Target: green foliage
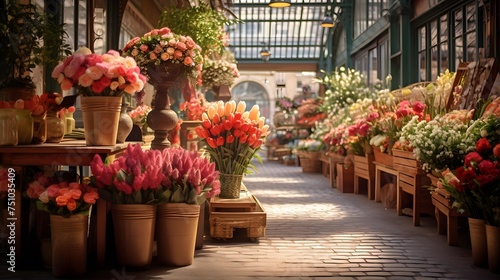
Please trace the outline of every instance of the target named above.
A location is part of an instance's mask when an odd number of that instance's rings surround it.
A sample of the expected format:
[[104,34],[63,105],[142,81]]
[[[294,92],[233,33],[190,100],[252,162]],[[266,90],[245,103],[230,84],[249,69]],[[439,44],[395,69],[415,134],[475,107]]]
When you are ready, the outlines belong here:
[[71,49],[69,45],[65,43],[66,33],[63,25],[56,24],[53,17],[38,11],[36,5],[32,4],[18,4],[11,2],[7,5],[5,13],[0,16],[0,51],[1,55],[0,80],[0,88],[9,87],[21,87],[34,88],[35,86],[29,74],[36,65],[42,65],[49,69],[54,68],[60,60],[71,53]]
[[238,22],[238,20],[229,20],[223,13],[209,7],[205,4],[201,4],[200,6],[185,8],[174,7],[163,11],[160,17],[158,24],[159,27],[168,27],[172,32],[180,35],[189,36],[202,48],[202,54],[204,57],[213,54],[222,54],[224,50],[224,38],[225,34],[224,30],[224,26],[233,24]]

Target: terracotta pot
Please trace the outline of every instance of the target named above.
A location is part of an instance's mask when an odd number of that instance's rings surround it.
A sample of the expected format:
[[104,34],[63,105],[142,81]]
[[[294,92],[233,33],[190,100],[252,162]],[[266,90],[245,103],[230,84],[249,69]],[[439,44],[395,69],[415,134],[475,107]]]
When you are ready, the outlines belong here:
[[488,263],[488,267],[490,272],[496,273],[500,273],[500,227],[488,225],[485,226],[486,234],[487,245]]
[[81,107],[83,119],[83,123],[85,134],[86,146],[107,146],[116,144],[117,133],[122,101],[122,97],[112,96],[81,96]]
[[71,277],[84,275],[86,271],[87,230],[88,228],[88,216],[80,215],[73,215],[68,218],[56,215],[50,215],[51,233],[52,257],[52,274],[57,277]]
[[220,186],[220,192],[219,197],[222,198],[232,199],[239,198],[240,196],[241,182],[242,184],[243,175],[233,174],[227,174],[221,173],[219,174]]
[[198,224],[200,210],[200,206],[195,204],[175,203],[167,203],[158,205],[156,224],[156,231],[157,251],[158,261],[163,264],[177,266],[185,266],[193,264]]
[[112,213],[117,261],[118,265],[140,270],[149,268],[152,260],[154,231],[156,214],[156,205],[132,204],[112,204]]
[[477,219],[468,217],[472,253],[473,265],[480,267],[486,267],[488,262],[488,254],[486,236],[486,232],[485,221],[481,219]]

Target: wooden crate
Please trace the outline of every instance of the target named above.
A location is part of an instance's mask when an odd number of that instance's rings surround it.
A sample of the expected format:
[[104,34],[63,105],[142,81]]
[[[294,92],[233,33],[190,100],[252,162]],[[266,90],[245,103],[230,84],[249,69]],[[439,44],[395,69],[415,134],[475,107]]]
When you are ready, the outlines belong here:
[[420,162],[415,159],[412,151],[405,151],[397,149],[393,149],[392,151],[393,155],[393,163],[394,169],[407,174],[424,174],[423,170],[422,170]]
[[[221,238],[223,239],[232,238],[234,229],[239,228],[246,229],[247,238],[253,239],[265,236],[265,230],[267,218],[266,213],[259,201],[254,196],[250,194],[252,202],[255,202],[255,208],[238,208],[244,206],[249,206],[245,203],[242,205],[237,202],[232,206],[227,202],[223,205],[215,205],[219,207],[214,208],[213,203],[211,203],[210,210],[210,216],[209,220],[210,224],[210,235],[214,238]],[[253,209],[253,211],[234,212],[235,209]]]
[[257,203],[254,197],[246,188],[242,183],[242,187],[240,190],[240,197],[233,199],[227,199],[216,197],[211,198],[210,203],[211,211],[218,212],[251,212],[256,211]]
[[321,162],[322,174],[327,178],[331,177],[330,176],[330,159],[325,152],[323,152],[320,154],[320,158],[319,158]]
[[337,173],[336,186],[339,191],[343,193],[353,193],[354,191],[354,167],[351,163],[348,168],[345,168],[345,165],[342,163],[336,163]]

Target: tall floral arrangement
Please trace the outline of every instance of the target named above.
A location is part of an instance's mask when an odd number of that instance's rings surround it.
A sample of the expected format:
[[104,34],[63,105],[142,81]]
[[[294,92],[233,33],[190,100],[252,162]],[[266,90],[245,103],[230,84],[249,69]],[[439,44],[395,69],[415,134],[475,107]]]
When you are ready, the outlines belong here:
[[29,183],[29,184],[26,194],[29,198],[36,200],[36,204],[38,209],[49,213],[53,215],[57,215],[67,217],[78,214],[88,215],[91,206],[94,205],[99,196],[97,190],[86,183],[80,184],[81,183],[62,181],[58,180],[54,177],[43,173],[37,173],[33,181]]
[[206,199],[214,196],[220,193],[220,189],[219,172],[216,170],[215,163],[210,163],[209,159],[199,156],[196,151],[190,151],[180,148],[167,148],[162,151],[163,164],[162,171],[165,176],[161,184],[164,191],[164,195],[167,203],[175,203],[202,204]]
[[202,115],[202,124],[196,128],[196,133],[206,145],[206,150],[209,154],[212,162],[215,162],[216,168],[220,173],[242,175],[250,172],[249,168],[256,170],[255,166],[250,162],[254,157],[259,159],[257,152],[265,141],[266,136],[269,134],[269,126],[265,124],[265,118],[260,116],[259,105],[254,105],[250,111],[246,111],[246,102],[240,101],[237,105],[235,101],[230,101],[226,103],[219,101],[209,105],[207,112]]
[[142,90],[146,81],[146,77],[142,75],[134,59],[127,57],[122,57],[117,51],[111,50],[102,55],[92,53],[90,49],[83,46],[53,69],[52,77],[56,79],[61,86],[62,90],[68,90],[74,87],[85,96],[120,96],[123,94],[127,94],[131,95]]
[[122,55],[133,58],[140,67],[143,74],[148,76],[148,65],[178,64],[184,66],[182,73],[193,79],[197,79],[199,84],[201,84],[201,72],[203,64],[203,58],[201,54],[201,49],[191,37],[173,33],[167,26],[159,29],[154,29],[140,37],[134,37],[128,42],[122,50]]

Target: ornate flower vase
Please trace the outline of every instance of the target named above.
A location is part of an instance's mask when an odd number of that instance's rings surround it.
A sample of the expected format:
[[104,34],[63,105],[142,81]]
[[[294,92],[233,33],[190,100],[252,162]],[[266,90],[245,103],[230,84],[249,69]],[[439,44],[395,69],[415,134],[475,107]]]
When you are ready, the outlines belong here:
[[469,218],[468,219],[472,253],[473,265],[480,267],[487,267],[488,263],[488,253],[486,236],[486,232],[485,221],[481,219]]
[[20,109],[16,109],[16,117],[18,129],[18,143],[19,145],[23,145],[30,144],[32,140],[33,134],[33,119],[31,115],[31,111],[29,110]]
[[133,126],[133,122],[132,118],[128,115],[127,110],[129,104],[125,101],[125,97],[122,103],[122,104],[122,105],[120,114],[118,127],[117,138],[116,142],[119,143],[124,143],[126,139],[132,130]]
[[0,146],[12,146],[18,144],[18,128],[15,109],[0,108]]
[[65,114],[65,121],[66,125],[65,130],[65,134],[70,134],[76,127],[76,123],[73,114],[75,113],[71,112],[69,112]]
[[212,89],[214,93],[214,100],[221,100],[225,102],[229,101],[231,98],[231,94],[230,89],[228,85],[221,84],[220,86],[212,86]]
[[68,218],[56,215],[50,215],[51,233],[52,255],[52,274],[56,277],[74,277],[83,275],[86,271],[87,234],[88,224],[88,216],[79,214],[77,215],[73,215]]
[[486,234],[487,245],[488,263],[488,268],[490,272],[495,273],[500,273],[500,227],[488,225],[485,226]]
[[47,132],[46,143],[59,143],[63,140],[66,125],[65,120],[60,118],[58,115],[58,111],[50,110],[47,113],[46,122],[47,128]]
[[154,86],[156,91],[153,108],[147,117],[147,124],[154,132],[154,138],[151,143],[151,148],[154,149],[162,150],[171,146],[170,142],[168,139],[169,131],[175,128],[178,122],[178,118],[176,112],[170,109],[169,89],[175,86],[182,86],[186,81],[181,75],[184,66],[181,64],[163,63],[159,65],[149,64],[147,67],[148,74],[150,78],[148,82]]
[[81,96],[81,106],[86,144],[88,146],[108,146],[116,144],[119,119],[121,109],[122,97],[118,96]]
[[41,144],[45,142],[47,138],[47,132],[46,113],[41,114],[43,115],[34,115],[32,116],[33,120],[33,135],[32,139],[31,144]]
[[140,270],[149,268],[151,264],[153,251],[153,245],[156,211],[156,205],[138,204],[113,204],[111,208],[114,230],[116,253],[118,265],[133,269]]
[[156,224],[156,230],[157,252],[158,260],[160,263],[172,266],[187,266],[193,263],[196,241],[199,216],[200,212],[200,206],[196,204],[176,203],[165,203],[158,205]]
[[240,196],[241,182],[242,184],[243,175],[235,174],[227,174],[221,173],[219,174],[220,186],[220,192],[219,197],[221,198],[232,199],[239,198]]

